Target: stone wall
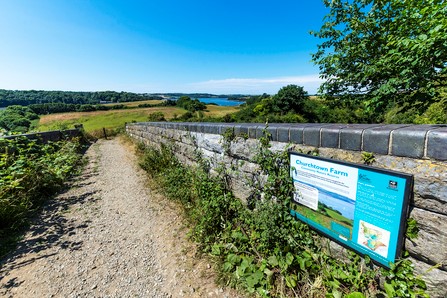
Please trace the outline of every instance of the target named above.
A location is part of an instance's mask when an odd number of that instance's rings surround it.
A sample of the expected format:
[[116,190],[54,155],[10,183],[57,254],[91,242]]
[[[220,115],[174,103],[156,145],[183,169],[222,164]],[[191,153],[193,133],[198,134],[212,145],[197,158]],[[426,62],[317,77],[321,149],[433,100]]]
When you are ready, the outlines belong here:
[[[316,150],[323,157],[363,164],[362,151],[373,153],[375,158],[373,166],[381,168],[399,171],[414,175],[414,194],[411,200],[410,216],[418,221],[419,235],[417,239],[405,241],[405,248],[409,251],[417,272],[423,274],[431,292],[434,297],[447,297],[447,213],[447,125],[413,125],[323,124],[270,124],[268,129],[272,136],[271,140],[272,150],[284,150],[290,146],[292,150],[306,152]],[[126,131],[130,136],[149,145],[157,145],[161,143],[173,144],[179,159],[188,164],[194,164],[198,153],[209,160],[213,169],[226,164],[227,169],[238,169],[230,172],[233,190],[238,197],[244,200],[251,194],[249,182],[257,177],[253,176],[258,166],[252,161],[259,144],[257,139],[261,137],[266,125],[260,124],[193,123],[154,122],[127,124]],[[224,141],[222,134],[230,129],[238,137],[230,143]]]
[[50,141],[55,142],[60,140],[67,139],[79,136],[81,135],[82,127],[79,128],[60,131],[52,131],[40,132],[24,134],[17,135],[5,136],[0,137],[0,138],[9,139],[14,139],[18,137],[25,137],[29,139],[37,140],[46,143]]

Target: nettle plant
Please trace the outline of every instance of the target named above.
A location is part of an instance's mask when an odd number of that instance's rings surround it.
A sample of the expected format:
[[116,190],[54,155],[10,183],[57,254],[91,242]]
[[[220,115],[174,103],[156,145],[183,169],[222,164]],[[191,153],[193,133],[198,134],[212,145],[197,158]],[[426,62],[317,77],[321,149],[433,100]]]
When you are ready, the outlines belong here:
[[[399,297],[427,297],[424,281],[415,275],[407,253],[388,270],[375,267],[367,256],[363,258],[352,252],[346,252],[343,258],[331,255],[327,239],[320,236],[305,224],[295,219],[290,213],[294,188],[291,177],[287,150],[280,152],[272,151],[270,145],[271,137],[266,127],[259,143],[254,161],[260,166],[255,178],[250,181],[253,191],[249,204],[245,205],[231,193],[226,176],[231,172],[221,163],[219,172],[227,175],[210,175],[209,160],[200,161],[197,168],[185,167],[178,161],[171,149],[164,145],[158,150],[152,148],[146,149],[142,165],[163,187],[168,196],[182,203],[187,217],[191,225],[191,237],[200,244],[203,252],[212,256],[219,274],[219,279],[223,284],[247,291],[262,297],[374,297],[378,296]],[[233,131],[223,133],[222,142],[225,153],[231,158],[231,142],[238,141]],[[203,155],[195,154],[195,159],[203,159]],[[411,235],[416,231],[413,222]],[[229,166],[234,167],[238,162],[232,162]],[[318,154],[315,150],[308,154]]]

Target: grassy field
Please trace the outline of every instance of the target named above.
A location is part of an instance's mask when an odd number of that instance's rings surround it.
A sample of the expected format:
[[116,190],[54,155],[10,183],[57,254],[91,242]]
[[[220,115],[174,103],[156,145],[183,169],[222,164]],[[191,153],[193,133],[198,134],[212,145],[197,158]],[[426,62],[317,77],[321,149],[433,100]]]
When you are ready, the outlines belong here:
[[353,221],[327,208],[326,207],[324,211],[330,216],[323,215],[321,212],[313,210],[302,205],[296,204],[293,208],[295,211],[306,217],[312,221],[327,228],[331,231],[331,222],[334,222],[343,226],[350,230],[350,237],[352,237],[352,233]]
[[[101,130],[102,128],[113,129],[124,127],[126,122],[143,122],[148,121],[149,114],[156,112],[162,112],[168,121],[176,116],[178,117],[186,113],[186,110],[176,107],[154,107],[152,108],[141,108],[103,111],[85,112],[78,112],[62,113],[46,115],[42,115],[37,126],[37,130],[41,131],[67,129],[68,128],[73,128],[75,124],[83,124],[86,131],[91,132]],[[221,117],[226,114],[234,112],[239,109],[236,107],[229,107],[208,105],[204,115],[214,117]],[[155,100],[146,102],[154,104]],[[139,101],[137,105],[143,103]]]
[[144,101],[140,101],[128,102],[112,103],[102,104],[100,105],[109,106],[113,106],[119,104],[121,104],[128,107],[138,107],[138,105],[143,104],[151,104],[153,105],[162,103],[165,100],[148,100]]

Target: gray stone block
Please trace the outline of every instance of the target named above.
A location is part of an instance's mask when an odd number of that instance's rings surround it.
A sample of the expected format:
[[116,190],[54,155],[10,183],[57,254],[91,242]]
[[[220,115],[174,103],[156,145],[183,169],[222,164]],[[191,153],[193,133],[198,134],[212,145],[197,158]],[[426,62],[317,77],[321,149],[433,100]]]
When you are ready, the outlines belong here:
[[256,139],[256,134],[258,126],[257,125],[255,126],[250,126],[249,129],[249,138]]
[[411,260],[415,267],[415,272],[417,275],[421,275],[425,282],[426,282],[428,295],[433,298],[443,298],[447,297],[447,289],[446,284],[447,276],[447,272],[433,267],[433,266],[412,258]]
[[231,130],[234,134],[234,125],[233,125],[224,124],[220,125],[220,132],[219,134],[221,135],[225,134],[229,131]]
[[199,125],[201,124],[197,123],[192,122],[194,123],[189,123],[188,126],[189,129],[187,129],[191,132],[198,132],[198,125]]
[[234,128],[236,124],[232,123],[220,123],[219,126],[219,134],[221,134],[221,135],[229,129],[235,130],[234,129]]
[[203,133],[205,128],[204,127],[204,123],[196,123],[196,132]]
[[303,133],[303,144],[311,146],[319,147],[321,145],[320,141],[321,135],[320,133],[322,128],[328,124],[315,124],[311,125],[309,124],[308,126],[304,128]]
[[400,156],[416,158],[420,158],[424,156],[425,144],[426,136],[429,129],[435,127],[430,125],[415,125],[395,130],[392,132],[391,145],[391,150],[390,154],[396,156]]
[[171,129],[174,127],[175,123],[176,122],[165,122],[166,126],[166,128]]
[[278,131],[277,131],[280,126],[279,124],[269,124],[268,128],[267,129],[268,131],[271,135],[271,140],[276,142],[277,140],[278,142]]
[[301,123],[297,124],[289,124],[289,138],[291,143],[298,144],[303,144],[303,133],[305,128],[311,126],[318,125],[320,124],[312,123]]
[[209,124],[205,127],[205,131],[206,133],[215,134],[220,134],[220,127],[221,123],[207,123]]
[[393,124],[389,125],[385,125],[378,127],[366,129],[363,133],[363,146],[362,150],[364,151],[382,154],[389,154],[389,149],[391,132],[397,129],[410,126],[411,125],[399,124]]
[[300,125],[291,125],[289,129],[289,134],[290,142],[296,144],[303,144],[303,134],[304,128],[308,125],[302,124]]
[[[234,132],[235,136],[237,136],[241,134],[241,126],[242,125],[238,124],[234,126]],[[248,129],[247,130],[248,132]]]
[[278,142],[289,143],[290,139],[289,138],[289,127],[287,124],[277,128]]
[[321,128],[321,135],[320,133],[321,138],[320,142],[322,147],[333,148],[339,148],[339,143],[341,129],[342,129],[348,126],[345,124],[335,124],[333,125],[329,125]]
[[179,122],[181,123],[178,123],[178,129],[181,130],[185,131],[188,130],[188,126],[187,123],[183,122]]
[[257,126],[256,131],[256,139],[259,139],[264,136],[264,133],[265,125],[263,126],[259,126],[261,125]]
[[342,149],[360,151],[362,148],[362,139],[363,131],[368,128],[373,128],[381,125],[361,124],[350,124],[343,128],[340,132],[340,141],[339,148]]
[[427,157],[440,160],[447,160],[447,127],[443,127],[441,128],[435,129],[428,132],[427,137]]
[[441,249],[439,248],[444,247],[447,242],[447,216],[423,210],[423,209],[414,208],[410,213],[410,217],[415,219],[417,221],[419,230],[417,238],[412,240],[406,240],[406,248],[412,256],[429,264],[441,264],[439,269],[447,270],[447,249]]

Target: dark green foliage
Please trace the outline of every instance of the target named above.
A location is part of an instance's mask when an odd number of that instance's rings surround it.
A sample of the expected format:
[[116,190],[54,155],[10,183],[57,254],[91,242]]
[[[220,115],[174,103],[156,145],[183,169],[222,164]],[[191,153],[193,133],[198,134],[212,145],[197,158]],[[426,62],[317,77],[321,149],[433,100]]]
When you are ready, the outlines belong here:
[[166,120],[163,113],[161,112],[155,112],[150,114],[149,113],[148,121],[152,122],[165,121],[166,121]]
[[384,288],[388,297],[430,297],[426,292],[425,294],[426,285],[424,281],[417,276],[414,275],[414,266],[409,259],[402,259],[395,263],[396,264],[391,264],[390,270],[382,270],[382,273],[385,278]]
[[206,105],[198,100],[199,99],[191,99],[190,97],[186,96],[182,96],[176,101],[176,105],[179,107],[183,108],[192,113],[196,112],[197,111],[202,111],[206,109]]
[[447,25],[445,21],[447,6],[444,0],[395,0],[381,1],[339,0],[335,1],[325,0],[325,4],[330,10],[321,29],[313,34],[323,40],[312,60],[319,66],[321,77],[326,81],[321,85],[320,92],[325,96],[336,96],[344,98],[354,98],[366,100],[369,107],[379,113],[384,111],[390,103],[401,105],[406,102],[417,109],[426,108],[428,104],[439,99],[440,90],[446,87],[447,65]]
[[10,229],[17,229],[24,225],[30,212],[36,210],[43,201],[61,188],[64,182],[72,173],[80,158],[79,154],[81,146],[78,140],[42,144],[23,138],[17,138],[12,140],[0,139],[0,239],[7,234]]
[[304,103],[308,96],[307,92],[305,91],[303,87],[295,85],[289,85],[280,89],[276,95],[273,98],[274,105],[273,110],[278,110],[282,114],[292,111],[296,113],[300,112],[304,105]]
[[16,106],[9,106],[4,110],[0,112],[0,129],[3,129],[7,134],[16,133],[25,133],[30,129],[32,121],[38,119],[38,115],[29,108],[15,105]]
[[260,97],[255,100],[247,100],[247,104],[243,105],[240,110],[234,114],[225,116],[223,122],[251,122],[264,123],[268,121],[270,123],[301,123],[305,122],[318,123],[365,123],[380,122],[381,116],[375,116],[371,113],[367,111],[365,103],[354,100],[342,100],[338,98],[323,98],[308,97],[306,92],[300,86],[290,85],[283,88],[275,95],[271,97]]
[[4,90],[0,89],[0,107],[4,107],[12,105],[24,105],[54,103],[77,104],[98,104],[102,102],[123,102],[138,101],[151,100],[155,99],[158,100],[163,98],[158,96],[132,93],[128,92],[102,91],[94,92],[83,92],[61,91],[38,91],[34,90],[26,91],[22,91]]

